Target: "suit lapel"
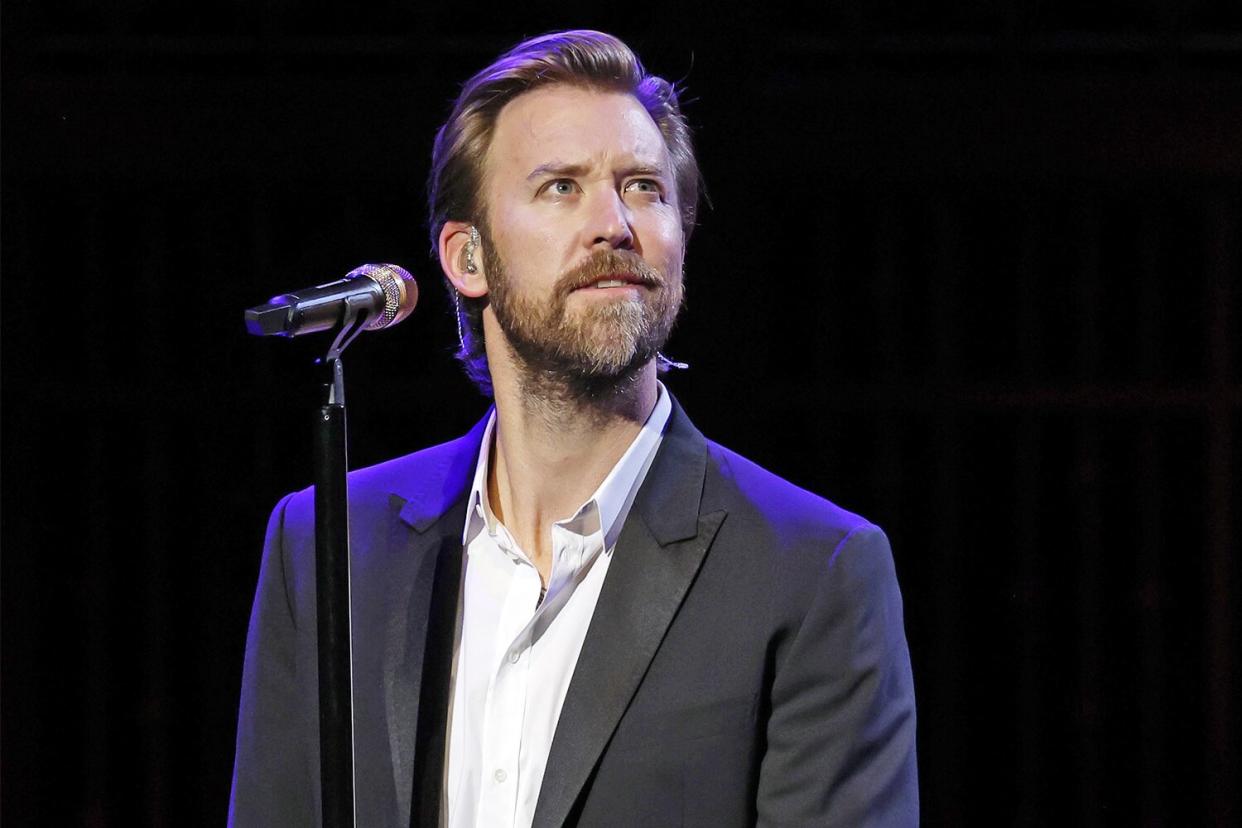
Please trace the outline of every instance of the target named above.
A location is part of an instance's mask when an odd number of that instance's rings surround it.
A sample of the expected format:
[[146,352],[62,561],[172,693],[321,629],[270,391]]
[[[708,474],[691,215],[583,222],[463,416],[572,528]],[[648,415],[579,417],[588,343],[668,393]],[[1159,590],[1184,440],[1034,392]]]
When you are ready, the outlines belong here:
[[435,620],[432,604],[436,596],[437,581],[442,583],[447,573],[446,560],[450,550],[447,533],[433,532],[418,534],[401,525],[405,539],[396,541],[398,550],[404,546],[408,563],[389,585],[396,597],[388,614],[385,636],[384,671],[386,718],[398,810],[402,824],[408,824],[412,799],[411,792],[416,754],[416,742],[421,742],[423,735],[416,726],[419,721],[425,661],[435,661],[436,639],[442,632]]
[[384,679],[389,741],[400,825],[437,824],[439,785],[431,786],[428,780],[441,774],[448,677],[461,571],[461,542],[468,490],[487,417],[464,437],[437,450],[403,477],[399,490],[389,498],[399,520],[394,522],[389,548],[404,551],[406,577],[395,577],[390,586],[395,597],[385,628]]
[[699,508],[707,461],[706,442],[674,400],[670,422],[658,453],[623,528],[560,714],[533,821],[534,826],[560,826],[565,822],[647,670],[697,572],[726,513],[722,511],[700,516]]

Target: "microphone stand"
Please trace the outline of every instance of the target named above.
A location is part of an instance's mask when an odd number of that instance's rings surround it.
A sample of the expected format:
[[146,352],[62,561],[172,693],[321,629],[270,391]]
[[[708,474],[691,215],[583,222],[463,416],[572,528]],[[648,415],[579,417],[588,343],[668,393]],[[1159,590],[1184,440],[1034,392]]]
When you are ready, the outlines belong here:
[[346,298],[342,325],[324,360],[329,371],[326,403],[317,410],[313,442],[319,705],[322,824],[327,828],[354,828],[356,820],[353,719],[349,530],[346,474],[348,466],[347,431],[342,353],[363,330],[369,318],[365,297]]

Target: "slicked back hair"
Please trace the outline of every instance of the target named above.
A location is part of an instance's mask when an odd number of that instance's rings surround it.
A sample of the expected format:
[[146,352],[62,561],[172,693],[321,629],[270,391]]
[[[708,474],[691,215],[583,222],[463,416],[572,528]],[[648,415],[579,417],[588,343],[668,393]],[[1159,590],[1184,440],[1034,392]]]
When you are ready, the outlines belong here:
[[[550,33],[519,43],[464,84],[447,120],[436,134],[428,183],[429,228],[433,257],[437,252],[441,229],[450,220],[465,221],[487,230],[487,216],[481,193],[485,163],[499,113],[506,104],[523,93],[546,85],[566,84],[604,91],[631,93],[647,111],[662,134],[671,158],[684,239],[688,240],[695,223],[700,177],[688,124],[681,113],[676,87],[659,76],[647,74],[635,53],[621,39],[597,31],[577,30]],[[447,286],[455,300],[462,345],[456,355],[471,380],[489,397],[492,391],[483,338],[482,312],[488,300],[457,295],[451,283]]]

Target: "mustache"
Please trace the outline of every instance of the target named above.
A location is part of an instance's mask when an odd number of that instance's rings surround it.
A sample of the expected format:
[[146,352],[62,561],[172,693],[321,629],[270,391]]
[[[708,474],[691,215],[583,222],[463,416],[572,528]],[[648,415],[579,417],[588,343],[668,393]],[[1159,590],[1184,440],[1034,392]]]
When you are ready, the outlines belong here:
[[565,295],[575,290],[587,287],[603,279],[614,278],[641,283],[646,287],[658,288],[666,286],[666,279],[659,271],[650,265],[634,252],[625,250],[604,250],[593,254],[581,263],[565,273],[557,281],[555,289],[558,294]]

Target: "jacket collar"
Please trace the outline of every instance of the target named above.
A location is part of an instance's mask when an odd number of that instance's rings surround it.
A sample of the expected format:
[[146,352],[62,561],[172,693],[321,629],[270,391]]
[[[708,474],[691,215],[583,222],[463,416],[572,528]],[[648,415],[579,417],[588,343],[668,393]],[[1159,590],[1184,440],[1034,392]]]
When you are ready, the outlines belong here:
[[[699,509],[706,466],[706,441],[670,392],[672,410],[661,446],[632,507],[640,514],[657,541],[663,545],[694,536],[698,530]],[[488,422],[494,411],[493,406],[464,437],[427,451],[431,463],[416,476],[402,480],[392,493],[406,501],[399,514],[401,519],[421,534],[425,532],[468,494]]]
[[634,506],[659,544],[664,545],[694,537],[699,530],[699,514],[707,461],[706,440],[689,419],[675,397],[670,394],[672,409],[663,441],[645,481],[636,498]]
[[428,462],[413,475],[405,475],[391,493],[406,501],[399,513],[400,518],[420,534],[424,533],[444,516],[467,495],[488,421],[494,410],[493,406],[474,427],[461,438],[422,452]]

